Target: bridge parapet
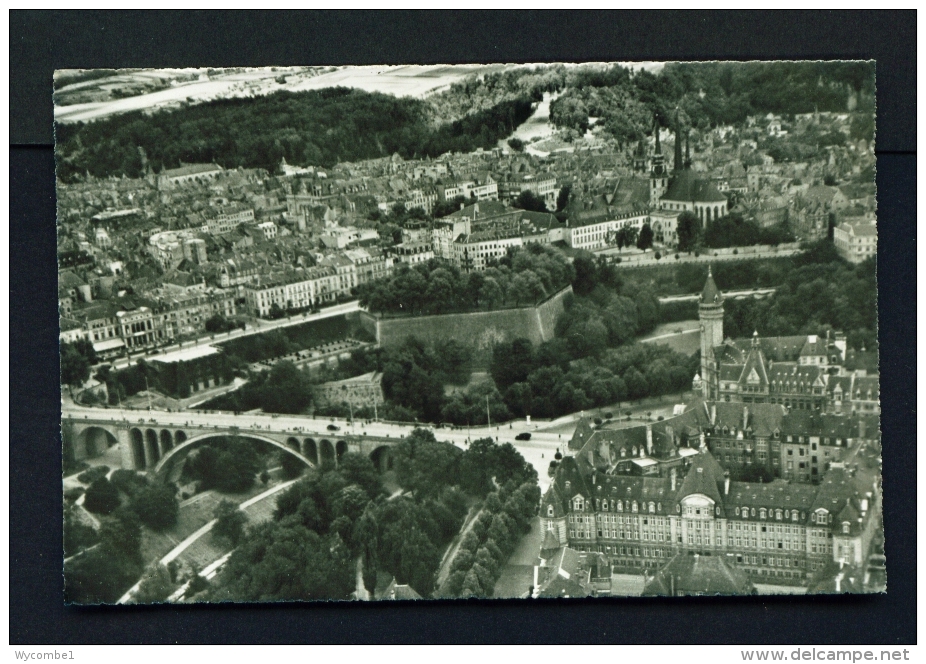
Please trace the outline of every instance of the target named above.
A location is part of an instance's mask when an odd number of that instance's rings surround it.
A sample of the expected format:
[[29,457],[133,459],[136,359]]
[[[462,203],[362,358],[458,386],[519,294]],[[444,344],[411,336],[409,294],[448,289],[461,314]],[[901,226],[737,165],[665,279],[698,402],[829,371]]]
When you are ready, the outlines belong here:
[[274,428],[272,419],[265,425],[247,426],[229,425],[224,422],[211,425],[193,421],[173,422],[161,422],[151,417],[133,419],[92,415],[64,415],[62,419],[63,435],[68,436],[78,459],[95,456],[116,444],[120,447],[122,468],[158,472],[181,450],[216,437],[237,437],[264,442],[289,452],[311,466],[336,465],[344,453],[353,452],[369,456],[381,470],[391,469],[391,456],[387,449],[398,443],[402,438],[360,435],[354,432],[311,432],[302,427],[292,428],[282,427]]

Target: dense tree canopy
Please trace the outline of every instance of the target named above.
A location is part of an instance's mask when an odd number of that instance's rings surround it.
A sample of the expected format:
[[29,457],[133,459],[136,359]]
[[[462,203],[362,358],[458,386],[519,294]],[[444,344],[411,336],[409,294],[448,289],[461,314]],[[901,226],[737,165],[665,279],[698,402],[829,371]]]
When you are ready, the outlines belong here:
[[236,437],[229,437],[200,447],[187,457],[183,469],[183,476],[188,479],[198,481],[200,489],[215,489],[221,492],[234,493],[245,491],[252,486],[261,466],[261,462],[253,443]]
[[878,325],[877,304],[876,265],[874,258],[857,265],[851,265],[838,258],[831,243],[823,241],[794,263],[794,268],[788,271],[772,296],[758,300],[726,300],[724,307],[724,333],[733,338],[750,336],[754,330],[765,336],[800,334],[821,334],[827,329],[845,331],[850,346],[857,349],[876,350]]
[[679,251],[691,251],[700,243],[702,231],[702,223],[698,216],[690,210],[686,210],[679,215],[677,221],[677,227],[678,247]]
[[771,62],[732,63],[702,62],[698,63],[670,63],[656,73],[645,70],[634,72],[620,65],[587,66],[563,77],[565,92],[551,104],[550,117],[557,126],[583,132],[589,128],[591,117],[620,143],[633,143],[652,131],[654,114],[663,127],[671,126],[677,107],[683,127],[704,129],[723,124],[742,124],[748,115],[781,114],[789,116],[818,111],[844,112],[853,108],[860,111],[853,137],[867,138],[873,134],[873,124],[868,125],[874,109],[874,65],[870,62]]
[[753,221],[745,221],[741,215],[734,213],[715,220],[708,224],[703,233],[703,246],[713,248],[749,246],[759,244],[776,245],[787,242],[793,242],[795,238],[786,221],[770,227],[761,227]]
[[309,164],[330,167],[336,163],[389,156],[397,152],[405,158],[435,156],[451,151],[471,151],[479,147],[489,149],[531,116],[531,99],[513,96],[485,109],[471,110],[453,121],[436,120],[427,101],[345,88],[329,88],[302,92],[280,92],[260,97],[217,100],[148,115],[136,111],[87,123],[57,124],[58,176],[67,182],[88,173],[96,177],[121,176],[140,177],[143,169],[140,147],[155,172],[185,163],[216,163],[226,168],[251,167],[275,172],[284,158],[292,164]]
[[399,265],[390,277],[373,281],[359,286],[357,290],[361,305],[375,312],[395,314],[436,314],[491,309],[503,306],[532,304],[566,286],[572,279],[572,268],[560,252],[534,244],[515,250],[482,272],[465,273],[452,263],[437,258],[413,266]]

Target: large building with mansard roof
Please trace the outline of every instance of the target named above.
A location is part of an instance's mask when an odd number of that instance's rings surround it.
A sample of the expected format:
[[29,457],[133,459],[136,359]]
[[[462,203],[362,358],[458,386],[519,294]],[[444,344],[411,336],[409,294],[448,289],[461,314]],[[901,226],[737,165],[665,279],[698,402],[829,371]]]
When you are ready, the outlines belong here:
[[[576,550],[603,554],[616,572],[653,573],[680,555],[718,556],[745,573],[753,583],[780,585],[806,585],[834,563],[863,566],[880,523],[880,491],[878,467],[870,458],[857,455],[829,463],[818,484],[776,479],[766,482],[735,480],[717,458],[718,452],[711,450],[711,405],[700,401],[681,415],[654,424],[614,431],[581,427],[568,448],[574,453],[563,458],[541,503],[540,516],[545,538]],[[740,429],[733,440],[751,440]]]

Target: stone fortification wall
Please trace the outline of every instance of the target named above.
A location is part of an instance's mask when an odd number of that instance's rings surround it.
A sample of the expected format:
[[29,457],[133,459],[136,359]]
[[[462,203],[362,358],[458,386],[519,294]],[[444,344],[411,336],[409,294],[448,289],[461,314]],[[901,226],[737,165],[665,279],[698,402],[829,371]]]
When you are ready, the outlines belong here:
[[530,339],[532,343],[539,344],[553,338],[556,321],[565,309],[564,299],[573,293],[570,285],[536,306],[485,312],[392,318],[379,318],[366,312],[360,312],[360,323],[366,329],[375,332],[376,340],[383,346],[397,345],[410,336],[434,342],[454,339],[473,347],[475,366],[484,367],[490,362],[493,345],[520,337]]

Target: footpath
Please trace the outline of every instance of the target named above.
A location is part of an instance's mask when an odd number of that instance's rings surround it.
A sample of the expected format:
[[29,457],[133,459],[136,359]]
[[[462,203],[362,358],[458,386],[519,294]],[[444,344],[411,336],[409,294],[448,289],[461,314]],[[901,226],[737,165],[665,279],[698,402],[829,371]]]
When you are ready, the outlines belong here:
[[[181,542],[159,560],[157,564],[165,566],[179,557],[214,527],[216,520],[212,519]],[[248,508],[257,504],[294,484],[298,478],[280,484],[240,504],[238,509],[247,513]],[[199,575],[209,578],[215,575],[216,570],[227,560],[232,552],[228,552],[209,566],[200,571]],[[117,604],[124,604],[130,601],[133,594],[139,589],[141,578],[135,585],[134,585],[118,600]],[[174,593],[171,597],[178,595],[182,597],[180,590],[185,590],[189,584],[185,584],[181,589]]]

